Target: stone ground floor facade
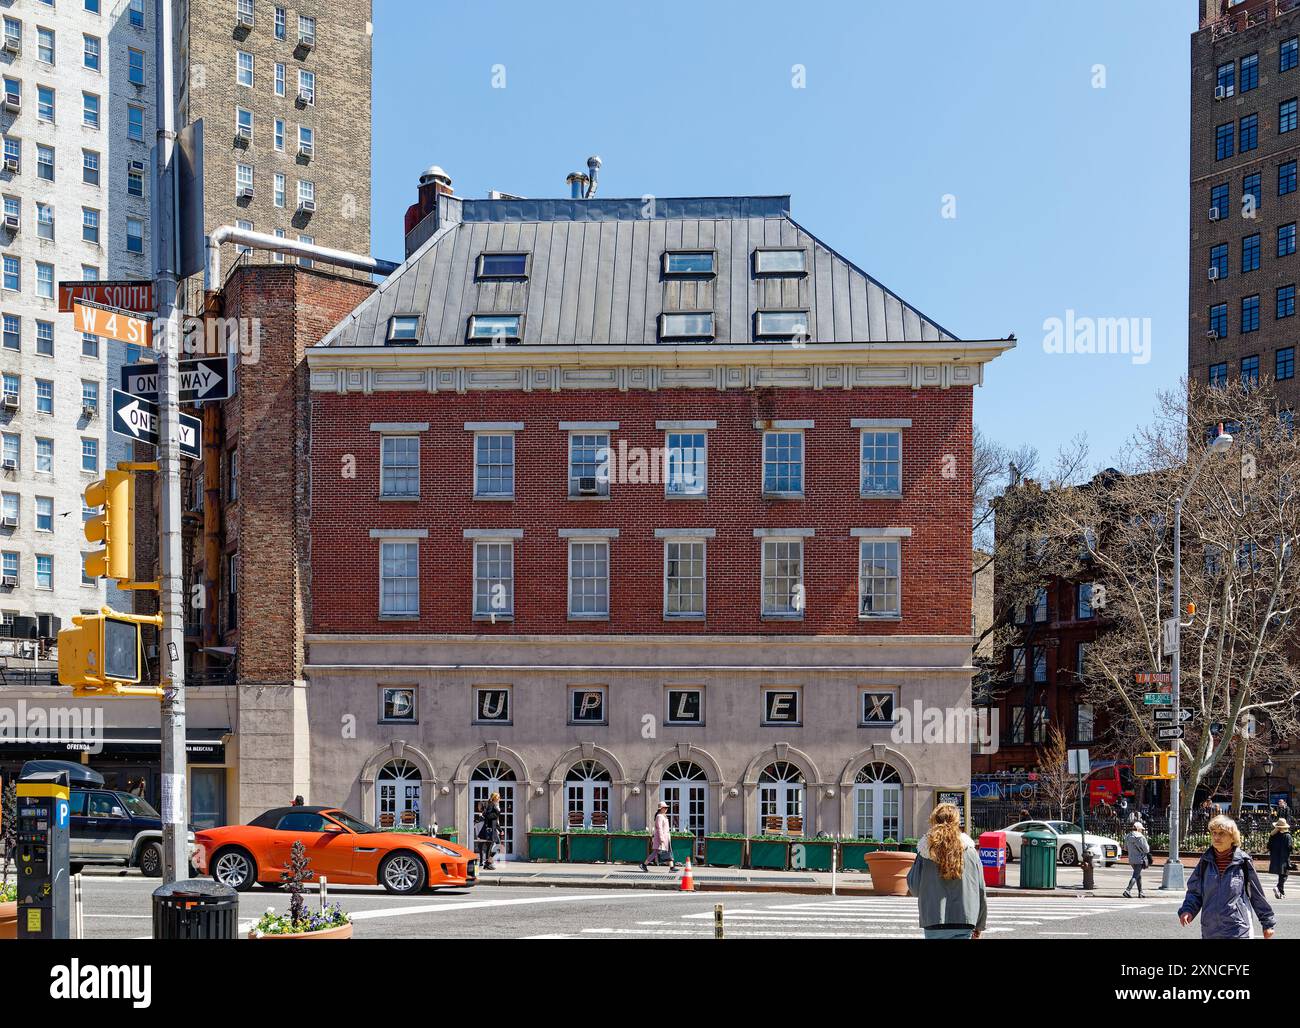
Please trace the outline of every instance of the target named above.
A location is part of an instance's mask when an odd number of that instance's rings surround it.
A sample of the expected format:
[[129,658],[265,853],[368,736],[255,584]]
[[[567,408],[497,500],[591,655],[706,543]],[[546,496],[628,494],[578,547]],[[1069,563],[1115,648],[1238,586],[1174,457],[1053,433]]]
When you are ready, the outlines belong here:
[[[339,805],[374,823],[456,826],[466,839],[476,803],[500,792],[507,821],[507,849],[519,856],[529,828],[576,826],[638,831],[648,824],[661,797],[670,803],[676,824],[689,831],[755,834],[778,827],[793,834],[906,838],[921,835],[939,794],[965,791],[969,784],[970,741],[917,738],[899,730],[916,710],[963,711],[970,707],[970,640],[950,637],[739,637],[319,636],[311,636],[304,690],[310,757],[308,802]],[[294,734],[278,733],[280,774],[292,771]],[[276,745],[272,735],[241,740],[245,775],[256,749]],[[283,715],[294,720],[287,692]],[[277,795],[292,793],[286,780]]]

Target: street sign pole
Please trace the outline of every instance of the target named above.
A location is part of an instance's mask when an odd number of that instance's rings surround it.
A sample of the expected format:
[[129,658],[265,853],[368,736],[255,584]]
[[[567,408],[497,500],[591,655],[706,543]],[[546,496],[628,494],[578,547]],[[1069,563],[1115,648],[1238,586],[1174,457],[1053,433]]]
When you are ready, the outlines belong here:
[[162,351],[159,355],[159,442],[160,528],[159,551],[160,610],[163,620],[159,649],[160,683],[164,691],[161,718],[162,815],[165,883],[189,877],[186,805],[186,708],[183,653],[183,606],[179,418],[179,358],[181,313],[177,305],[178,281],[178,200],[175,169],[174,16],[172,3],[156,3],[157,156],[158,182],[153,194],[154,257],[159,321],[163,327]]

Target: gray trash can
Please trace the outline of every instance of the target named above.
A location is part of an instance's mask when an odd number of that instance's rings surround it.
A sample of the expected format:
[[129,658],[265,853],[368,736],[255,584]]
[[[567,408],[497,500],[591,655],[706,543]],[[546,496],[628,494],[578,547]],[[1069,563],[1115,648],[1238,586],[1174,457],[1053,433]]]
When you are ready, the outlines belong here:
[[234,889],[211,880],[182,880],[159,888],[152,893],[153,938],[159,940],[196,939],[236,939],[238,920],[238,894]]

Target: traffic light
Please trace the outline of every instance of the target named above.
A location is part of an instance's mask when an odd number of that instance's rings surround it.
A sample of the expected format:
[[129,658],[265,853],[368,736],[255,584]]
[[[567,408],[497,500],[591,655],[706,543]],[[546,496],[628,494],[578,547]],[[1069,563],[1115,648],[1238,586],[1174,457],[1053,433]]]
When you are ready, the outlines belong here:
[[144,674],[141,640],[142,625],[161,626],[162,618],[122,614],[105,608],[100,615],[73,617],[74,627],[60,632],[58,638],[58,671],[60,685],[73,687],[77,697],[110,695],[125,696],[161,696],[160,690],[152,688],[130,688],[139,685]]
[[1172,780],[1178,776],[1177,767],[1177,752],[1151,752],[1137,755],[1134,759],[1134,776],[1143,780]]
[[112,470],[106,473],[105,479],[92,483],[86,490],[84,496],[86,506],[90,508],[102,508],[102,512],[85,523],[85,534],[88,541],[103,544],[104,548],[88,555],[85,562],[87,577],[131,581],[134,577],[134,502],[135,498],[134,477],[130,471]]

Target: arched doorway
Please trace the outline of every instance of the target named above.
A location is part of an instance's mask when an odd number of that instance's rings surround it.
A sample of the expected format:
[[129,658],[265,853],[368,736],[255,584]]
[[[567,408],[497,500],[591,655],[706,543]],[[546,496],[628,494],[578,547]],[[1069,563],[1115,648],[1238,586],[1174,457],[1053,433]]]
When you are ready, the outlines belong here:
[[707,775],[701,767],[691,761],[677,761],[664,770],[659,793],[660,800],[668,804],[670,821],[674,828],[690,832],[695,836],[697,856],[702,854],[703,839],[707,828]]
[[805,787],[803,774],[798,767],[787,761],[775,761],[764,769],[759,777],[758,790],[758,826],[760,832],[788,834],[802,836],[804,832]]
[[609,823],[612,778],[609,772],[598,760],[583,760],[572,766],[567,773],[565,782],[566,824],[568,828],[595,828],[608,829]]
[[419,826],[421,822],[421,795],[422,779],[421,772],[415,764],[405,759],[394,759],[383,765],[377,776],[376,803],[376,824],[382,829]]
[[[501,819],[500,823],[501,841],[498,855],[499,859],[512,859],[515,852],[515,833],[516,821],[515,810],[517,781],[515,772],[508,764],[498,759],[489,759],[478,765],[471,776],[470,787],[470,806],[471,832],[475,821],[474,813],[480,804],[485,804],[493,793],[499,794]],[[462,843],[472,848],[476,840],[469,840]]]
[[902,781],[896,769],[884,762],[873,762],[865,765],[857,774],[854,787],[854,821],[856,837],[878,840],[893,839],[901,842],[902,822]]

